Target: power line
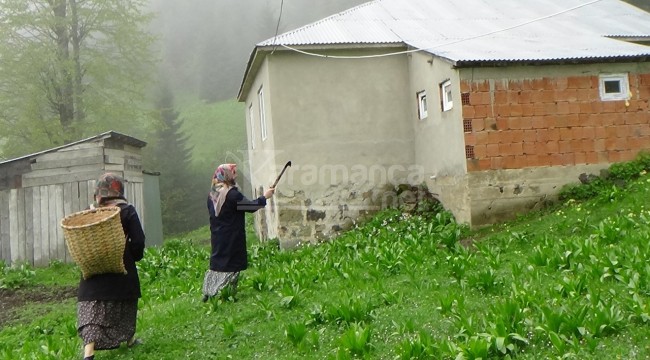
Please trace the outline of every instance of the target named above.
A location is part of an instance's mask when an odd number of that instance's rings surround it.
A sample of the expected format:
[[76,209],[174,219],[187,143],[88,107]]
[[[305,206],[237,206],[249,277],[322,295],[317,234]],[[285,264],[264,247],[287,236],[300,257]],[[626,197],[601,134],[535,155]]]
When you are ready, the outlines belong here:
[[278,33],[280,22],[282,17],[284,0],[281,0],[280,9],[280,10],[276,26],[275,33],[273,40],[274,47],[271,53],[272,55],[275,50],[276,50],[277,46],[276,41]]
[[[280,45],[289,50],[311,56],[338,59],[354,59],[375,58],[412,53],[414,52],[431,50],[437,48],[475,39],[507,31],[533,23],[560,15],[601,1],[603,0],[595,0],[585,3],[558,12],[531,20],[505,28],[474,36],[426,48],[420,48],[383,54],[355,56],[343,56],[319,54],[301,50],[282,44]],[[277,45],[274,38],[273,42],[275,46],[273,50],[274,52]]]

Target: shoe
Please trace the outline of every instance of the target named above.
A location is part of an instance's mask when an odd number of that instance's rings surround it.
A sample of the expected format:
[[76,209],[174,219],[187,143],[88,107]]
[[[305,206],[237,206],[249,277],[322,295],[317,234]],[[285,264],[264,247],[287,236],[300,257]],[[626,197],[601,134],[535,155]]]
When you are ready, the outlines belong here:
[[134,339],[127,343],[127,347],[130,348],[140,345],[144,342],[138,338],[134,338]]
[[207,302],[209,298],[207,295],[203,295],[202,300],[202,302]]
[[94,355],[89,356],[83,358],[85,359],[82,360],[94,360]]

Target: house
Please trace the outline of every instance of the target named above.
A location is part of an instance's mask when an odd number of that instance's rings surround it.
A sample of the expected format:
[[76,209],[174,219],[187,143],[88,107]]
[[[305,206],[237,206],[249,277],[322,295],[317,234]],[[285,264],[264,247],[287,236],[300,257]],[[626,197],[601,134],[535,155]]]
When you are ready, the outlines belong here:
[[138,210],[147,238],[147,245],[162,244],[162,227],[160,211],[160,197],[158,187],[158,174],[144,171],[141,156],[141,148],[147,144],[136,138],[110,131],[86,139],[25,156],[0,162],[0,260],[7,264],[26,263],[36,266],[45,266],[54,260],[66,262],[72,261],[65,242],[60,222],[66,215],[86,209],[93,201],[95,181],[103,172],[113,172],[125,178],[125,196]]
[[632,160],[639,151],[650,149],[650,14],[619,0],[539,0],[531,2],[516,0],[375,0],[259,43],[253,48],[238,94],[239,101],[246,103],[249,163],[254,188],[267,187],[284,162],[291,159],[293,165],[286,180],[281,180],[274,202],[255,220],[259,233],[269,238],[278,238],[284,246],[328,238],[367,213],[395,203],[398,185],[425,185],[460,222],[478,226],[504,220],[554,198],[564,184],[576,182],[580,173],[595,173],[615,162]]

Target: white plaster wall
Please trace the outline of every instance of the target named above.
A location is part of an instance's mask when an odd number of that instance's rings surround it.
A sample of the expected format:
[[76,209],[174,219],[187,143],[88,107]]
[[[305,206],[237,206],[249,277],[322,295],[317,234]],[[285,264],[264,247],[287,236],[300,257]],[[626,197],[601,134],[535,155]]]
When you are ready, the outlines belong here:
[[[271,165],[275,166],[274,177],[286,161],[292,160],[292,166],[278,185],[275,209],[269,207],[268,236],[278,234],[282,242],[317,241],[330,235],[344,222],[348,224],[367,211],[375,211],[377,202],[381,202],[387,188],[384,184],[405,182],[415,166],[415,153],[413,145],[414,129],[410,123],[411,113],[409,106],[408,63],[405,55],[362,59],[338,59],[314,57],[287,51],[277,51],[269,56],[257,79],[266,79],[269,99],[268,109],[272,113],[273,139],[271,153],[252,152],[256,158],[252,163],[256,168],[266,169]],[[380,51],[375,49],[366,51],[334,52],[329,54],[366,55]],[[261,164],[261,159],[270,160],[271,164]],[[256,91],[259,85],[255,84],[251,87]]]
[[[462,108],[458,73],[449,62],[429,54],[417,52],[409,56],[410,84],[410,95],[409,104],[412,112],[410,121],[414,129],[416,162],[423,169],[425,182],[429,190],[441,201],[445,208],[451,211],[459,222],[469,222],[471,210],[469,202],[469,195],[466,178],[466,166],[462,117]],[[441,102],[440,83],[449,79],[452,84],[452,93],[453,108],[447,111],[442,111]],[[428,106],[428,116],[424,119],[419,119],[417,93],[426,90]]]
[[[251,197],[260,196],[272,183],[276,173],[276,152],[274,124],[270,95],[272,90],[272,84],[270,80],[268,59],[264,59],[246,96],[246,109],[248,148],[248,168],[252,190]],[[271,199],[267,207],[255,213],[255,227],[260,239],[277,238],[276,228],[267,224],[276,222],[274,212],[275,200]],[[261,133],[260,110],[258,92],[263,87],[264,109],[267,132],[267,138],[262,141]],[[250,121],[249,107],[252,107],[253,122]]]

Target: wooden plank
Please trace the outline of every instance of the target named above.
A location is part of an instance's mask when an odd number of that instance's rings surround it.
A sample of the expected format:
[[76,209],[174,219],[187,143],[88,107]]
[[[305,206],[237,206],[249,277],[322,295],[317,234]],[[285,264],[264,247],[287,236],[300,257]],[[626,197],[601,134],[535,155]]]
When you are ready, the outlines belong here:
[[125,144],[124,149],[124,151],[130,154],[139,155],[141,154],[141,149],[140,147],[136,147],[131,145]]
[[128,153],[121,149],[115,149],[105,148],[104,150],[104,154],[107,156],[111,157],[115,157],[124,158],[126,155]]
[[117,164],[124,165],[125,163],[125,158],[122,157],[105,155],[103,161],[106,164]]
[[0,191],[0,259],[4,261],[7,264],[11,264],[10,239],[9,209],[8,207],[9,203],[9,191]]
[[79,211],[86,209],[91,202],[87,201],[86,199],[88,192],[88,181],[83,181],[79,182],[79,193],[78,197],[79,205]]
[[55,152],[43,154],[36,157],[36,162],[47,161],[67,160],[68,159],[103,155],[103,148],[96,146],[83,149],[74,149],[76,148],[61,150]]
[[61,149],[58,151],[64,152],[69,151],[73,151],[81,149],[102,148],[103,146],[103,141],[98,139],[93,141],[84,142]]
[[12,264],[16,264],[22,260],[19,255],[18,231],[17,206],[18,199],[17,196],[17,189],[13,189],[9,192],[8,201],[8,214],[9,232],[10,256]]
[[104,159],[103,155],[98,155],[94,156],[87,156],[83,157],[66,159],[58,160],[44,160],[38,161],[30,165],[32,170],[39,170],[59,168],[63,168],[71,166],[78,166],[89,165],[94,164],[98,166],[103,163]]
[[33,211],[32,215],[33,225],[33,237],[34,259],[34,266],[40,266],[42,262],[43,255],[43,251],[42,246],[43,246],[41,230],[41,187],[33,187],[33,196],[32,200],[33,204]]
[[134,183],[142,183],[144,182],[144,178],[142,172],[143,171],[125,171],[124,174],[126,181]]
[[21,188],[17,190],[17,210],[18,230],[17,234],[18,238],[18,249],[19,257],[23,262],[27,262],[31,264],[31,260],[27,256],[26,226],[25,210],[26,206],[25,197],[25,189]]
[[[94,171],[99,171],[101,168],[101,164],[89,164],[91,165],[68,166],[48,169],[40,170],[34,170],[27,174],[23,175],[23,179],[30,179],[44,177],[55,177],[65,175],[70,176],[79,173]],[[51,184],[60,183],[55,181],[50,181],[47,185]]]
[[58,248],[57,229],[56,231],[58,221],[57,214],[57,208],[56,210],[57,202],[56,198],[57,196],[56,189],[57,185],[48,185],[48,226],[49,252],[49,261],[57,260],[59,259]]
[[[77,207],[79,202],[78,199],[78,183],[69,183],[63,184],[63,214],[62,218],[75,212],[73,210],[76,198]],[[63,235],[62,235],[64,242],[64,260],[67,264],[72,261],[65,239]]]
[[25,188],[25,237],[26,257],[26,261],[33,266],[34,264],[34,248],[35,244],[34,237],[35,239],[34,228],[34,188]]
[[60,185],[52,185],[50,189],[54,194],[53,198],[54,200],[54,204],[50,206],[50,214],[53,214],[53,220],[50,225],[51,229],[50,235],[51,243],[54,239],[53,253],[56,254],[51,258],[61,261],[65,261],[65,247],[62,229],[60,225],[60,222],[63,217],[63,185],[59,184]]
[[104,170],[107,172],[112,172],[116,173],[119,172],[123,172],[125,168],[123,164],[107,164],[104,166]]
[[79,189],[80,183],[78,182],[72,182],[71,185],[70,194],[71,208],[69,214],[72,213],[80,211],[79,193]]
[[60,184],[68,182],[81,181],[86,181],[91,179],[95,179],[102,173],[102,169],[97,169],[93,171],[85,171],[72,174],[61,175],[55,176],[45,177],[27,178],[23,178],[23,187],[39,186],[53,184]]
[[45,266],[49,263],[50,257],[49,223],[49,203],[48,186],[39,186],[40,194],[40,229],[39,229],[41,236],[41,255],[40,260],[37,265],[40,266]]
[[94,201],[94,196],[95,186],[96,180],[87,180],[86,185],[87,191],[85,195],[84,209],[88,208]]

